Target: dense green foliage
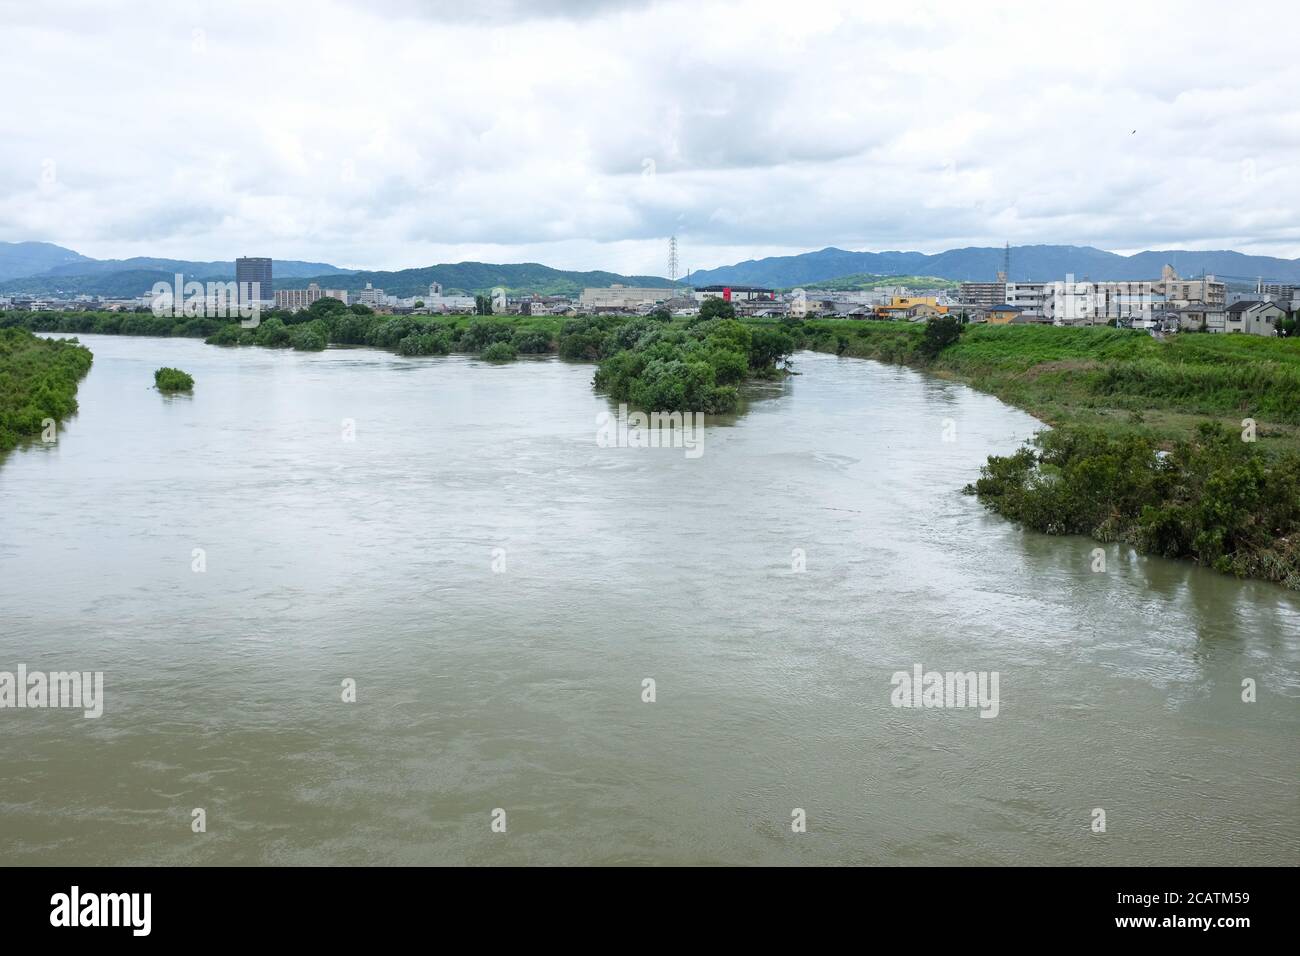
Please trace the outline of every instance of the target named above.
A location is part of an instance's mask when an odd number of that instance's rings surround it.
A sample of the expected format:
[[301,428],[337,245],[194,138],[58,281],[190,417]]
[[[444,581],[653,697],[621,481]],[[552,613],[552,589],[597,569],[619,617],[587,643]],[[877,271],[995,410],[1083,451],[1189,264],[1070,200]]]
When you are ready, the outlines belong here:
[[949,316],[930,318],[925,324],[919,349],[921,354],[928,359],[933,360],[945,349],[957,342],[964,327],[956,318]]
[[230,323],[226,320],[216,319],[156,316],[149,312],[41,312],[11,311],[0,313],[0,327],[21,327],[37,332],[154,336],[202,337],[211,335]]
[[1263,578],[1300,590],[1300,454],[1267,455],[1238,434],[1208,421],[1200,426],[1192,439],[1179,441],[1166,454],[1150,440],[1133,434],[1115,437],[1088,427],[1040,432],[1033,445],[1007,457],[990,457],[978,481],[967,489],[991,509],[1031,529],[1052,534],[1086,534],[1103,541],[1123,541],[1146,553],[1191,560],[1224,572]]
[[159,391],[167,392],[184,391],[191,391],[194,386],[194,380],[189,374],[179,369],[169,367],[165,367],[156,370],[154,374],[155,384]]
[[21,440],[39,435],[47,418],[59,422],[77,411],[76,393],[79,381],[92,365],[92,353],[74,340],[52,340],[39,337],[26,329],[0,328],[0,453],[10,450]]
[[[734,319],[716,318],[694,323],[685,328],[673,328],[649,318],[625,323],[606,333],[600,352],[605,356],[596,373],[594,385],[614,398],[645,410],[727,412],[739,406],[738,385],[751,377],[778,375],[777,363],[794,351],[794,339],[786,332],[773,328],[756,330]],[[582,333],[584,342],[590,342],[591,331]]]
[[492,343],[483,349],[479,356],[484,360],[494,362],[505,362],[514,361],[518,354],[515,347],[508,341],[498,341]]

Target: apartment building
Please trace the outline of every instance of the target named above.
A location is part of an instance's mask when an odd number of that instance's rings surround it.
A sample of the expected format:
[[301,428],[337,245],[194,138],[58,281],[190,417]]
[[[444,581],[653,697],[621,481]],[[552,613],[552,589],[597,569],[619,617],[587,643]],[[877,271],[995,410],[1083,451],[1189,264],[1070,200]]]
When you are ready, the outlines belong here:
[[364,289],[357,292],[354,296],[356,303],[365,305],[373,308],[388,306],[388,298],[382,288],[374,288],[370,282],[367,282]]
[[1005,287],[1005,298],[1003,304],[1019,309],[1021,315],[1042,317],[1046,314],[1047,303],[1050,293],[1048,282],[1006,282]]
[[1226,283],[1219,281],[1212,275],[1207,275],[1200,279],[1181,279],[1170,264],[1163,267],[1161,279],[1152,283],[1153,291],[1163,295],[1168,303],[1183,306],[1198,302],[1211,305],[1225,306],[1227,301],[1227,292]]
[[1147,327],[1153,323],[1157,313],[1166,310],[1165,295],[1154,291],[1154,282],[1078,282],[1072,274],[1064,280],[1045,284],[1043,315],[1057,325],[1101,325],[1114,321],[1120,324]]
[[998,305],[1006,304],[1007,282],[963,282],[960,287],[959,294],[959,302],[985,309]]
[[295,289],[279,290],[274,293],[274,299],[276,308],[294,312],[308,308],[315,302],[323,298],[331,298],[336,299],[345,304],[349,302],[349,293],[345,290],[321,289],[318,284],[313,282],[305,289]]

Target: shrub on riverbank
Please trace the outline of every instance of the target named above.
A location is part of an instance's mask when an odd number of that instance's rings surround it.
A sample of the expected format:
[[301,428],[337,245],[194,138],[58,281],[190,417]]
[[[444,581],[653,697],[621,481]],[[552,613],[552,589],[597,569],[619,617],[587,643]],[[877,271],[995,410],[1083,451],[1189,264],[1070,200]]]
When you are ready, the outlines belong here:
[[10,450],[22,440],[40,435],[48,418],[58,422],[77,411],[76,393],[79,381],[90,369],[93,359],[91,352],[74,340],[55,340],[40,338],[24,328],[0,328],[0,453]]
[[492,343],[482,350],[480,358],[492,362],[507,362],[514,361],[517,357],[517,352],[514,346],[508,341],[498,341]]
[[155,371],[154,375],[156,388],[161,392],[192,391],[194,384],[194,380],[190,375],[176,368],[164,367]]
[[329,327],[327,323],[319,319],[315,319],[303,324],[295,324],[289,328],[289,344],[291,348],[301,351],[322,351],[327,347],[329,335]]
[[402,339],[398,344],[397,352],[405,356],[446,355],[450,353],[452,344],[450,337],[445,331],[429,332],[413,332]]
[[1286,454],[1271,457],[1217,423],[1201,423],[1192,439],[1177,442],[1171,452],[1162,452],[1152,440],[1132,434],[1115,437],[1097,429],[1069,428],[1041,432],[1031,445],[1008,457],[991,456],[978,481],[966,488],[992,510],[1031,529],[1051,534],[1083,534],[1104,541],[1123,541],[1148,554],[1188,559],[1223,572],[1267,579],[1300,590],[1300,455]]

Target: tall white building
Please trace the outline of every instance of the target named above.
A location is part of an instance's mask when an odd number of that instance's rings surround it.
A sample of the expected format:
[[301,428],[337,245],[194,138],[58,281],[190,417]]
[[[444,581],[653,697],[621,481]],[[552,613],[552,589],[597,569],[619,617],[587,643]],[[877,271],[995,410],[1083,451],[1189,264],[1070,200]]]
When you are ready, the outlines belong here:
[[382,288],[378,289],[373,288],[372,283],[367,282],[364,290],[357,292],[355,296],[356,302],[371,307],[380,307],[387,304],[387,298]]

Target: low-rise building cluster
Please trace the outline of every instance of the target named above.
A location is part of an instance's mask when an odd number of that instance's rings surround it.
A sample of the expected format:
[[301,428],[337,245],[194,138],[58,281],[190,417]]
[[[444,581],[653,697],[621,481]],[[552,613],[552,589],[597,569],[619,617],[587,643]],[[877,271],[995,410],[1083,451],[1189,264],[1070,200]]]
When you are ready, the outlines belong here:
[[[883,285],[864,290],[800,289],[785,291],[756,286],[730,285],[637,287],[618,284],[584,289],[580,295],[509,294],[499,287],[487,295],[448,294],[439,282],[431,282],[426,293],[406,296],[391,295],[367,282],[362,290],[330,289],[311,281],[306,288],[272,290],[272,260],[246,257],[235,260],[238,288],[258,282],[262,304],[291,312],[307,309],[323,298],[367,306],[383,314],[466,314],[477,313],[555,316],[610,313],[636,315],[662,309],[679,316],[695,314],[710,297],[728,301],[738,315],[756,317],[811,317],[919,321],[951,314],[965,322],[999,324],[1108,325],[1144,329],[1158,335],[1190,331],[1275,335],[1285,321],[1300,316],[1300,285],[1257,282],[1254,292],[1229,291],[1226,283],[1212,276],[1180,278],[1171,266],[1165,266],[1159,279],[1127,282],[1080,281],[1071,275],[1055,281],[1010,281],[1001,273],[996,282],[964,282],[959,289]],[[109,298],[81,294],[70,296],[0,296],[0,309],[144,311],[153,305],[153,293],[131,298]]]
[[963,282],[958,297],[967,320],[1003,324],[1040,323],[1060,326],[1103,325],[1143,329],[1158,335],[1189,331],[1275,335],[1282,322],[1300,312],[1300,286],[1258,283],[1255,292],[1228,292],[1226,283],[1209,274],[1195,279],[1180,278],[1171,266],[1165,265],[1160,279],[1128,282],[1079,281],[1072,275],[1062,280],[1042,282],[1013,282],[1000,275],[998,282]]

